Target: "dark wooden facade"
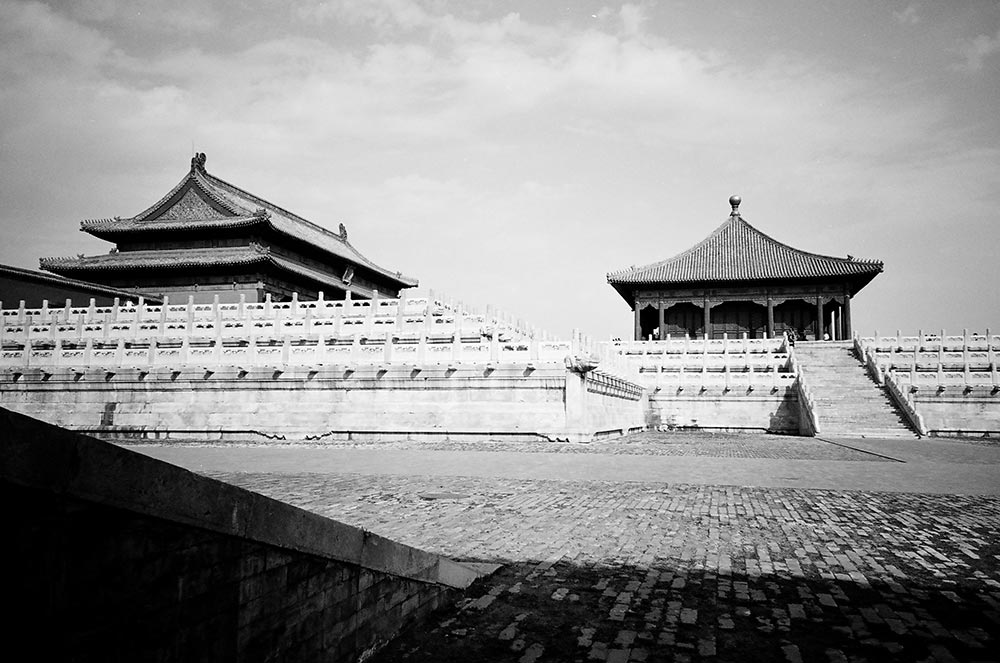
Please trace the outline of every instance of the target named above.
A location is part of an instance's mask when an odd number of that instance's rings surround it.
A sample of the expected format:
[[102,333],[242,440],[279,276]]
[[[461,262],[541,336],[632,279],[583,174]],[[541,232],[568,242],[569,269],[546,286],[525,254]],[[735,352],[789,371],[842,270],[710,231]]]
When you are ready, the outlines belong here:
[[111,288],[103,285],[76,280],[49,273],[34,271],[7,265],[0,265],[0,305],[6,309],[18,308],[22,303],[26,308],[61,307],[67,305],[74,307],[84,307],[92,303],[99,307],[113,305],[116,300],[122,303],[130,301],[135,302],[142,298],[150,304],[162,303],[157,297],[150,297],[137,292]]
[[275,300],[289,299],[296,291],[302,299],[315,299],[322,291],[324,298],[370,298],[377,295],[396,298],[403,289],[416,286],[416,280],[385,269],[368,260],[349,243],[343,223],[336,234],[207,173],[204,153],[193,157],[189,173],[167,195],[136,217],[82,221],[82,231],[115,243],[115,248],[106,255],[40,259],[42,269],[62,275],[139,292],[200,301],[237,302],[242,295],[248,302],[262,301],[268,294]]
[[608,281],[633,309],[635,340],[662,339],[669,335],[714,338],[748,336],[752,338],[773,337],[787,332],[800,339],[846,339],[852,337],[851,298],[883,269],[881,261],[834,257],[804,252],[785,245],[762,233],[741,218],[738,209],[741,200],[735,196],[730,200],[732,212],[729,218],[707,238],[687,251],[665,261],[608,274]]

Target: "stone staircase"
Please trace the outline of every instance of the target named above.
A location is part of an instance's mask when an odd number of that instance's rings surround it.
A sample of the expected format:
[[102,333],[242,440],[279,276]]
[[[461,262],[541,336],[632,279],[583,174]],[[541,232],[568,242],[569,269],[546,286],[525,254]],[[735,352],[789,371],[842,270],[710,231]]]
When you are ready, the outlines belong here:
[[800,342],[794,346],[794,352],[805,381],[815,400],[821,436],[880,438],[914,438],[918,437],[897,409],[884,389],[869,376],[863,362],[856,358],[851,341],[827,342]]

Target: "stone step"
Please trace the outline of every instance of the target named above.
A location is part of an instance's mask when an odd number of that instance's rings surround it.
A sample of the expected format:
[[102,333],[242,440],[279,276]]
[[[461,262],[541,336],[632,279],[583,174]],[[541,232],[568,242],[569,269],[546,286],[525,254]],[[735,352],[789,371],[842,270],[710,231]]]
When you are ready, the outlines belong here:
[[821,434],[839,434],[878,437],[916,438],[914,434],[889,398],[884,389],[871,378],[865,365],[854,356],[849,344],[810,344],[795,347],[794,353],[815,401]]

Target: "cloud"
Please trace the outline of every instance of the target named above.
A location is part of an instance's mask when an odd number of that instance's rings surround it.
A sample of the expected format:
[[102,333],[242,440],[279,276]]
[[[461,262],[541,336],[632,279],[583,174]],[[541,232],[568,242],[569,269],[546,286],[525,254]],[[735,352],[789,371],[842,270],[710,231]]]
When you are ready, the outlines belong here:
[[893,11],[893,17],[900,23],[906,25],[916,25],[922,21],[918,4],[914,3],[906,6],[903,10],[897,11]]
[[[495,301],[562,333],[600,300],[616,313],[622,305],[602,281],[608,269],[665,258],[703,238],[728,212],[728,195],[743,193],[747,214],[780,239],[809,250],[893,257],[913,228],[944,241],[934,228],[961,210],[984,217],[997,187],[997,148],[948,124],[952,114],[943,94],[895,84],[879,69],[854,70],[833,61],[772,49],[753,58],[679,45],[656,21],[651,5],[610,7],[579,24],[535,19],[473,3],[362,2],[262,3],[221,19],[241,40],[176,32],[191,16],[169,28],[136,17],[122,15],[124,4],[93,1],[68,9],[0,0],[0,218],[5,228],[32,228],[6,254],[34,256],[93,251],[74,228],[81,217],[137,213],[174,184],[186,168],[192,145],[209,155],[208,170],[332,229],[343,220],[358,248],[374,260],[465,298]],[[995,51],[1000,35],[977,45],[979,67]],[[558,297],[533,297],[546,283]],[[912,21],[916,15],[904,8],[896,20]]]
[[970,40],[965,40],[959,44],[958,49],[965,60],[961,67],[968,71],[975,72],[980,71],[988,60],[1000,51],[1000,29],[993,35],[980,35]]

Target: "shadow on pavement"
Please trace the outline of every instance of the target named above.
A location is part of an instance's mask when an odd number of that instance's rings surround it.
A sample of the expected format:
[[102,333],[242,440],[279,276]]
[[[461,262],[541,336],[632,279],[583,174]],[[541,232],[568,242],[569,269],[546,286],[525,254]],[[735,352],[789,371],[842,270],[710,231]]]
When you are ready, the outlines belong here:
[[[623,661],[977,661],[996,660],[1000,649],[996,636],[1000,631],[1000,589],[974,577],[957,583],[925,575],[891,575],[870,583],[863,577],[812,578],[778,574],[719,573],[675,568],[667,560],[649,567],[582,565],[566,562],[512,562],[493,576],[478,582],[460,604],[431,616],[424,625],[393,642],[372,661]],[[981,549],[993,559],[982,558],[980,566],[994,568],[1000,545]]]

